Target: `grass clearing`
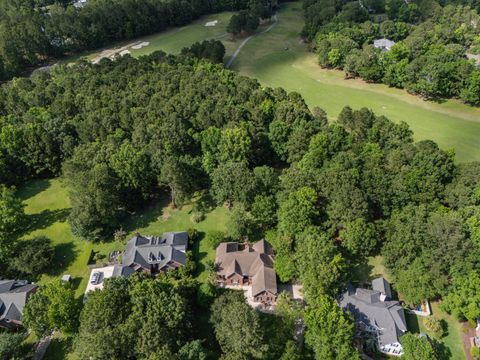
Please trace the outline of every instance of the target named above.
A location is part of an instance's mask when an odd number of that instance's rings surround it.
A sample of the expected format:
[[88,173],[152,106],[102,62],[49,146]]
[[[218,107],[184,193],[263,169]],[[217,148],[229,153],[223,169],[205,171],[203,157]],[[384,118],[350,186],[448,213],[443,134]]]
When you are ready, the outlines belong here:
[[[442,338],[438,340],[442,346],[445,352],[444,359],[458,360],[462,360],[466,359],[463,347],[462,338],[462,324],[456,320],[450,315],[441,310],[439,301],[431,303],[432,311],[432,315],[441,320],[444,320],[446,325],[446,335]],[[407,313],[407,323],[409,331],[413,333],[424,333],[428,335],[432,338],[436,338],[433,334],[426,329],[423,323],[423,317],[417,316],[415,314]]]
[[480,133],[480,109],[467,106],[455,100],[449,100],[443,103],[427,102],[402,90],[392,88],[379,84],[368,84],[361,80],[345,80],[342,71],[328,70],[321,69],[317,64],[314,54],[307,52],[306,45],[301,42],[298,35],[303,25],[302,3],[286,3],[278,13],[278,24],[269,32],[252,39],[241,51],[232,68],[243,74],[257,78],[261,83],[273,87],[282,87],[289,91],[299,92],[310,107],[318,106],[324,109],[333,121],[344,106],[349,105],[353,108],[368,107],[380,115],[384,115],[396,122],[406,121],[412,129],[416,140],[431,139],[437,142],[443,149],[454,148],[459,162],[480,160],[480,149],[477,144]]

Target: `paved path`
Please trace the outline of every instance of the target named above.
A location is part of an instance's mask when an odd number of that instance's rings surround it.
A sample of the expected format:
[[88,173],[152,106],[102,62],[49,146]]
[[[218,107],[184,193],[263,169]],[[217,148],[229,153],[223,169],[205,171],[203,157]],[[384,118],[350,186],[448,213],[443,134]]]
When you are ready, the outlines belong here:
[[53,335],[50,335],[43,338],[38,342],[35,353],[33,357],[33,360],[42,360],[50,344],[53,337]]
[[260,33],[254,34],[248,37],[242,41],[242,42],[230,58],[226,65],[226,68],[230,68],[230,67],[235,60],[242,49],[251,39],[265,33],[269,31],[278,23],[278,19],[276,13],[273,17],[274,22],[266,29]]

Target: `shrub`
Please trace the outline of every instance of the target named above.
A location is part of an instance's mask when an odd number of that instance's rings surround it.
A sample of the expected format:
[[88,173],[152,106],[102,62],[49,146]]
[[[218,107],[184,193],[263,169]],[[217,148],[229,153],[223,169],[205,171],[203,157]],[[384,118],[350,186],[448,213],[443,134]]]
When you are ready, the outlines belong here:
[[207,239],[210,246],[215,249],[219,244],[225,240],[225,233],[221,231],[211,231],[208,235]]
[[191,215],[191,221],[194,223],[198,223],[204,220],[205,218],[205,214],[203,212],[199,211],[195,212]]
[[424,317],[423,321],[425,328],[432,333],[435,337],[440,338],[444,336],[445,330],[444,332],[444,327],[441,320],[438,319],[432,316],[429,316],[425,318]]

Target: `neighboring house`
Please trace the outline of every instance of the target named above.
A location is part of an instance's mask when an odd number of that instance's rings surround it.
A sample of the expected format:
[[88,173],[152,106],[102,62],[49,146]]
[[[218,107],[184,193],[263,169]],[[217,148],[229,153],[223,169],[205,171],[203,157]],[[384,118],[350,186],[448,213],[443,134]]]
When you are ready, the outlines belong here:
[[113,272],[113,276],[127,276],[133,272],[142,271],[151,274],[155,274],[177,268],[186,264],[186,252],[188,245],[188,232],[168,232],[159,237],[152,236],[146,237],[138,235],[129,240],[123,257],[122,266],[117,266]]
[[402,335],[407,331],[407,328],[404,310],[398,301],[392,300],[392,295],[390,284],[383,278],[373,280],[372,285],[373,289],[354,288],[350,284],[346,292],[340,297],[339,304],[343,309],[350,312],[354,316],[359,333],[368,333],[374,336],[377,341],[379,351],[388,355],[399,356],[403,355],[403,350],[399,340]]
[[29,297],[36,291],[37,285],[28,283],[28,281],[22,280],[0,280],[0,327],[12,329],[22,325],[22,315],[24,307],[27,302]]
[[73,6],[78,9],[81,8],[82,8],[87,4],[87,0],[77,0],[73,2]]
[[253,244],[240,244],[236,242],[225,242],[220,244],[216,250],[216,255],[215,264],[217,268],[217,282],[222,286],[250,286],[251,290],[249,293],[252,301],[258,303],[269,306],[274,304],[278,296],[277,287],[276,274],[273,268],[274,258],[273,250],[270,244],[264,239]]
[[383,39],[378,39],[374,40],[374,44],[373,42],[374,47],[379,49],[383,52],[389,51],[395,44],[395,42],[388,39],[382,38]]

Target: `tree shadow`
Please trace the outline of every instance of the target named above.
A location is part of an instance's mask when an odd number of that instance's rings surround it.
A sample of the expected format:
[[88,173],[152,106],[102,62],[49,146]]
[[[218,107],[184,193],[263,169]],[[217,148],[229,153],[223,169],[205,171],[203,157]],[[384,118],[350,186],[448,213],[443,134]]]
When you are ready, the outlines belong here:
[[419,334],[420,332],[420,326],[418,318],[415,314],[410,313],[406,311],[405,310],[405,315],[407,326],[408,331],[415,334]]
[[452,359],[452,353],[450,349],[442,342],[434,339],[431,339],[432,344],[434,348],[438,359],[441,360],[447,360]]
[[145,207],[130,214],[130,215],[125,222],[123,228],[125,231],[130,232],[142,228],[149,226],[152,223],[158,220],[163,214],[163,209],[169,205],[172,199],[168,196],[163,196],[160,198],[156,199],[156,201],[151,203]]
[[32,180],[27,182],[26,184],[19,188],[16,195],[23,201],[27,200],[42,192],[49,188],[50,184],[50,180],[48,179],[38,179],[36,180]]
[[200,261],[206,257],[208,253],[206,252],[200,252],[200,242],[205,240],[205,232],[198,232],[197,235],[197,239],[193,245],[192,248],[192,252],[194,260],[196,264],[195,272],[195,276],[197,276],[206,270],[205,264],[204,264]]
[[359,287],[363,287],[367,285],[370,285],[372,280],[381,275],[373,274],[372,273],[373,268],[374,270],[374,266],[368,263],[368,258],[362,258],[359,262],[355,263],[352,268],[352,275],[351,282],[359,286]]
[[45,210],[40,213],[35,214],[27,215],[26,225],[24,228],[23,234],[27,234],[34,231],[47,228],[53,224],[57,222],[65,222],[70,212],[70,209],[59,209],[55,210]]
[[65,270],[69,267],[76,258],[78,252],[75,248],[73,242],[58,244],[54,247],[55,254],[50,269],[48,273],[50,275],[57,276],[63,274]]

